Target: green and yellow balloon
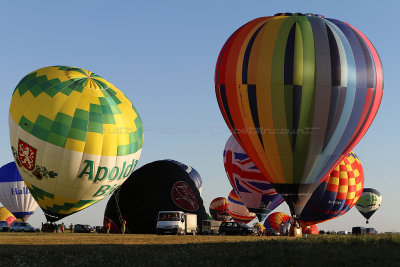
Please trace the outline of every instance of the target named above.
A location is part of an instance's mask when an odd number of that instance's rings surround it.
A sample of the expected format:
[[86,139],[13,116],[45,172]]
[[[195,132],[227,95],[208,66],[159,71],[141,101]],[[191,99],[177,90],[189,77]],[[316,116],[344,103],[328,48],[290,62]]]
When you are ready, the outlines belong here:
[[11,148],[20,173],[33,196],[43,210],[48,221],[55,221],[86,208],[109,195],[125,181],[133,171],[141,154],[143,141],[143,129],[140,117],[130,100],[112,84],[103,78],[85,69],[63,66],[53,66],[39,69],[25,76],[18,84],[13,94],[10,107],[9,122]]

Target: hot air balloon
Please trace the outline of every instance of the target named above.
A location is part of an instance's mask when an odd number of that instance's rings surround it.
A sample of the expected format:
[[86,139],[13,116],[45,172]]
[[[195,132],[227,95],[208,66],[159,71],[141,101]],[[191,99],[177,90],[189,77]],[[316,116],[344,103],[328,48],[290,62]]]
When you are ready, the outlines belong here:
[[17,219],[21,219],[25,223],[33,213],[38,206],[35,200],[30,193],[29,189],[26,186],[16,166],[15,162],[10,162],[0,168],[0,201]]
[[231,35],[222,48],[217,61],[215,73],[215,84],[217,100],[225,121],[237,140],[259,169],[283,196],[288,204],[293,216],[299,215],[313,192],[319,184],[360,140],[371,124],[379,108],[383,91],[383,76],[381,63],[377,52],[369,40],[359,31],[347,23],[317,15],[296,13],[280,13],[273,16],[254,19],[241,27]]
[[358,158],[354,152],[350,152],[318,187],[313,193],[310,199],[307,203],[299,216],[301,221],[302,226],[317,224],[335,218],[344,214],[352,208],[358,201],[363,191],[364,179],[364,174],[362,166]]
[[209,209],[211,217],[214,219],[212,220],[221,221],[228,221],[232,219],[232,218],[229,212],[228,201],[226,198],[222,197],[218,197],[211,201]]
[[191,179],[195,182],[196,186],[200,193],[201,195],[202,191],[202,185],[203,183],[200,175],[195,169],[188,165],[182,163],[178,161],[173,160],[169,160],[181,166],[189,175]]
[[197,214],[197,221],[199,228],[203,220],[207,219],[206,211],[196,183],[192,178],[185,164],[171,160],[160,160],[149,163],[134,171],[124,184],[112,194],[107,204],[104,215],[104,223],[111,219],[111,232],[115,233],[119,233],[124,219],[126,222],[126,228],[130,233],[143,234],[156,234],[156,219],[159,211],[181,211],[189,213]]
[[223,155],[224,159],[224,167],[230,182],[236,193],[237,192],[240,198],[249,211],[256,214],[260,222],[264,220],[268,214],[283,202],[282,196],[278,193],[276,191],[256,166],[233,136],[231,136],[226,143]]
[[9,111],[9,124],[11,148],[19,171],[29,190],[44,212],[47,220],[52,222],[79,211],[99,201],[110,194],[128,178],[137,164],[142,149],[143,137],[143,129],[141,119],[132,104],[125,95],[107,80],[91,72],[81,68],[61,66],[53,66],[39,69],[25,76],[18,84],[13,94]]
[[281,230],[280,229],[280,225],[281,223],[285,224],[289,221],[292,220],[292,217],[282,212],[274,212],[269,215],[264,222],[264,225],[266,228],[267,229],[271,228],[277,231]]
[[235,222],[241,222],[246,224],[253,220],[256,216],[256,214],[249,212],[249,211],[243,203],[238,195],[234,190],[231,190],[231,191],[228,197],[228,206],[229,212]]
[[366,218],[366,222],[368,225],[370,217],[375,213],[380,206],[382,201],[382,196],[380,192],[374,189],[370,188],[364,188],[360,198],[356,204],[356,207],[359,212]]
[[305,234],[319,234],[319,231],[317,225],[314,224],[314,225],[303,226],[302,229],[302,233]]
[[6,221],[8,224],[8,226],[12,226],[11,225],[16,219],[14,215],[9,211],[8,211],[6,207],[0,207],[0,221]]

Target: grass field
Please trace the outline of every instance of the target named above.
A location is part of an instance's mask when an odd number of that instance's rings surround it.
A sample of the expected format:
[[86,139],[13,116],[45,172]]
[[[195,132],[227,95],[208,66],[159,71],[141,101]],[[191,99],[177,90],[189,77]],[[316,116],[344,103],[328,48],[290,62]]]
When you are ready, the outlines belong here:
[[146,235],[80,234],[14,233],[0,233],[0,265],[29,266],[247,266],[377,266],[400,266],[400,235],[337,236],[310,236],[306,238],[282,237],[234,236],[168,236]]

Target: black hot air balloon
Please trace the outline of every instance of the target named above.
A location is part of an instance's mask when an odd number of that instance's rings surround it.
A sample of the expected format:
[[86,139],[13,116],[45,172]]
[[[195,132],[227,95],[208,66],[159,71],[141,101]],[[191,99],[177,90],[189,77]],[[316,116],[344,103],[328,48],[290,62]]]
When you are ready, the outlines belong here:
[[105,209],[104,220],[105,224],[111,219],[111,232],[120,232],[123,220],[126,221],[127,232],[146,234],[156,233],[156,219],[159,211],[181,211],[189,213],[197,214],[197,221],[199,226],[203,220],[207,220],[207,215],[200,194],[195,182],[190,175],[185,169],[181,163],[169,160],[160,160],[145,165],[133,173],[121,187],[115,191],[109,200]]

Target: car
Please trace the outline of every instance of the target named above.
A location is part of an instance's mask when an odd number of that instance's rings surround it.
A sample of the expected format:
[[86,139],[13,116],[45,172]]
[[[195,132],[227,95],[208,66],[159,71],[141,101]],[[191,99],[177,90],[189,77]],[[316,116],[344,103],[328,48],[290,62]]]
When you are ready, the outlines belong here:
[[340,235],[347,235],[350,233],[347,231],[338,231],[337,234]]
[[34,232],[36,231],[34,227],[32,227],[29,223],[21,222],[14,221],[9,228],[11,232]]
[[74,232],[77,233],[91,233],[93,230],[91,226],[90,225],[76,224],[74,227]]
[[219,229],[219,234],[222,235],[256,235],[258,231],[254,228],[247,225],[243,223],[237,222],[222,222]]
[[377,234],[378,233],[376,229],[372,228],[368,228],[366,230],[368,235],[369,234]]
[[96,233],[105,233],[106,232],[103,226],[95,226],[94,229]]
[[50,233],[54,232],[57,226],[53,223],[45,222],[47,223],[42,223],[41,231],[44,232]]
[[0,221],[0,231],[3,232],[9,231],[9,226],[7,222],[5,221]]
[[362,235],[367,234],[367,228],[363,227],[359,227],[360,226],[356,227],[353,227],[352,230],[352,234],[355,235]]

